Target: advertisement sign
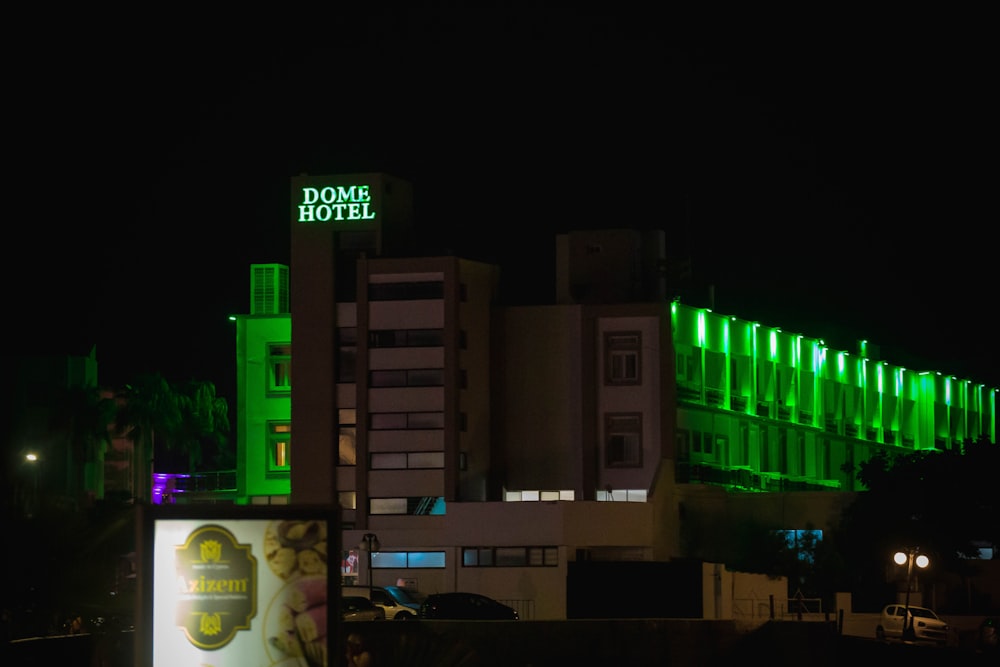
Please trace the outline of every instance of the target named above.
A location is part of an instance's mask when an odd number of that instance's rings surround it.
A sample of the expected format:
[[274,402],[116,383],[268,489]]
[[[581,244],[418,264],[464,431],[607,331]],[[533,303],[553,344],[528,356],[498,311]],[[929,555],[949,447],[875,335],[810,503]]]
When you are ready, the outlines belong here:
[[[202,508],[192,512],[177,506],[168,507],[144,508],[144,544],[148,553],[144,556],[143,589],[147,602],[140,622],[145,638],[138,664],[166,667],[187,664],[214,667],[327,667],[334,642],[327,643],[339,615],[327,609],[337,603],[328,576],[327,553],[340,554],[332,512],[310,509],[241,507],[212,512]],[[329,575],[339,585],[338,556]]]

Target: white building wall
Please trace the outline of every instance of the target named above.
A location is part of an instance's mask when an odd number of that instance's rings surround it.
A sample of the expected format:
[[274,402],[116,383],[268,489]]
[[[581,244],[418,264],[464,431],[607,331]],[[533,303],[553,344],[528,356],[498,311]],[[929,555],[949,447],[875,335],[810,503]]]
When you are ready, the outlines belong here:
[[389,330],[406,329],[439,328],[444,326],[445,319],[444,312],[446,303],[442,300],[416,300],[414,301],[377,301],[369,303],[369,329],[374,330]]
[[[611,413],[641,412],[642,418],[642,468],[610,468],[604,465],[599,466],[598,488],[609,486],[614,489],[650,489],[660,458],[662,427],[660,418],[663,398],[660,391],[660,373],[661,335],[659,328],[659,317],[600,317],[597,321],[597,362],[596,384],[598,417],[596,427],[602,432],[604,428],[604,415]],[[604,383],[605,363],[604,333],[638,331],[641,336],[641,385],[610,386]],[[600,459],[602,463],[606,460],[604,455],[605,433],[599,432],[596,439],[600,446]]]
[[[611,550],[618,552],[643,551],[652,542],[653,508],[649,503],[578,502],[448,503],[445,516],[406,517],[372,516],[368,531],[344,531],[344,545],[359,544],[364,532],[375,532],[384,551],[444,551],[447,567],[431,569],[375,569],[372,576],[374,585],[394,584],[398,579],[408,579],[422,592],[473,591],[507,601],[517,601],[538,620],[566,619],[566,585],[569,560],[574,560],[578,549]],[[462,567],[462,547],[495,547],[500,546],[557,547],[558,565],[527,567]],[[367,572],[362,570],[359,581],[367,582]]]

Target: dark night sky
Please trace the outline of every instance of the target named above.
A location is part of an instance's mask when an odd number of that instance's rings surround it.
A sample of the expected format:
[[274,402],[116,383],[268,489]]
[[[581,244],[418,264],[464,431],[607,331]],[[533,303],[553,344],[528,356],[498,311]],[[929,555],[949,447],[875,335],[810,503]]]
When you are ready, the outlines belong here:
[[714,284],[716,310],[812,335],[849,350],[860,337],[880,344],[887,360],[1000,384],[996,337],[995,204],[986,184],[994,179],[996,46],[976,16],[715,16],[711,22],[657,13],[535,9],[528,13],[513,10],[361,10],[321,16],[245,16],[236,21],[168,15],[119,28],[112,17],[66,17],[61,27],[24,20],[20,49],[6,46],[9,181],[6,256],[17,271],[9,273],[8,344],[32,352],[63,352],[96,343],[102,382],[120,384],[153,369],[173,380],[206,379],[234,401],[234,335],[226,314],[247,311],[251,262],[289,262],[288,178],[299,173],[387,171],[415,184],[418,229],[429,246],[503,264],[505,279],[519,284],[553,261],[553,234],[577,228],[630,227],[665,229],[670,257],[690,257],[701,302]]

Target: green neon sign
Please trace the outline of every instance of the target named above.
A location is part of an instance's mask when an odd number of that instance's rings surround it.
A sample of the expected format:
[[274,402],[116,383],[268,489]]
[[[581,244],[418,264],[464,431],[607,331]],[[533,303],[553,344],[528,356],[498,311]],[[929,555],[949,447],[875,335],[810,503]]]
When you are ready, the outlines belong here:
[[372,204],[369,185],[351,185],[347,186],[301,187],[297,222],[303,223],[326,222],[362,221],[374,220],[376,212],[371,209]]

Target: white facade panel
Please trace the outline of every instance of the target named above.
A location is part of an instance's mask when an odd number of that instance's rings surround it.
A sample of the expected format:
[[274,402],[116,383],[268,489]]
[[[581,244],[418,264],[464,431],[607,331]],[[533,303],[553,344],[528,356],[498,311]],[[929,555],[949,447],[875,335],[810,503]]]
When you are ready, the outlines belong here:
[[368,431],[368,447],[370,452],[434,451],[444,451],[445,430],[393,430],[391,431]]
[[440,281],[444,280],[444,272],[406,272],[404,273],[373,273],[368,275],[368,283],[398,283],[431,282]]
[[373,349],[369,351],[369,370],[398,369],[429,369],[444,368],[444,347],[408,348],[387,348]]
[[379,301],[369,303],[369,329],[376,330],[384,329],[388,330],[405,329],[443,328],[445,320],[445,301],[440,299],[428,299],[426,300],[398,301]]
[[409,412],[444,411],[444,387],[421,387],[419,388],[379,388],[369,389],[369,412]]
[[356,303],[350,302],[348,303],[340,303],[336,304],[337,327],[357,327],[357,312]]
[[356,407],[357,384],[351,383],[339,383],[336,388],[337,404],[339,408],[352,408]]
[[373,498],[381,498],[439,496],[443,494],[444,484],[444,471],[436,469],[420,469],[418,470],[399,470],[369,471],[369,496]]

